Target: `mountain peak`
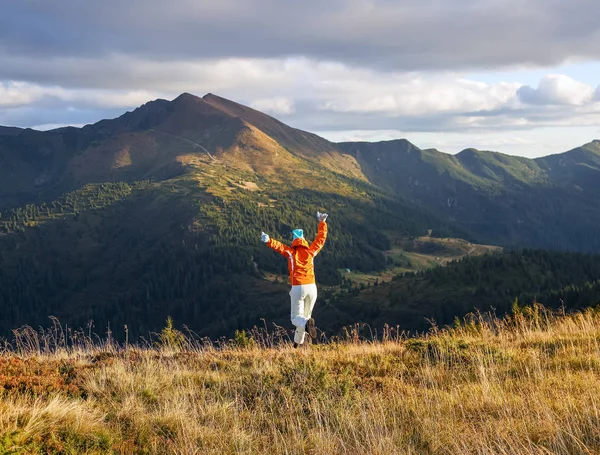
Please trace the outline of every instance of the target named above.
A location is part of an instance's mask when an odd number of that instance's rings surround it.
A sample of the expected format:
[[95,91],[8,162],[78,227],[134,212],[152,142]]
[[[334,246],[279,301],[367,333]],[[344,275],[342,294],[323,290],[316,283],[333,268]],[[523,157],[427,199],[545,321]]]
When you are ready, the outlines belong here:
[[585,145],[584,147],[593,152],[598,153],[600,152],[600,140],[592,140],[590,143]]
[[186,92],[184,92],[176,98],[171,101],[170,112],[171,117],[174,117],[189,124],[201,121],[205,121],[207,117],[231,118],[236,117],[229,113],[203,98]]
[[184,92],[174,99],[172,100],[171,105],[175,108],[193,109],[198,107],[202,105],[207,106],[203,98],[197,96],[186,92]]
[[195,95],[191,94],[187,92],[184,92],[181,94],[176,98],[172,101],[191,100],[200,100],[201,98]]
[[407,146],[417,148],[417,147],[408,140],[405,138],[397,138],[399,139],[394,139],[375,142],[375,144],[380,143],[378,144],[383,144],[387,143],[391,144],[404,146],[407,147]]
[[478,149],[474,148],[470,147],[472,148],[467,148],[460,151],[456,156],[463,155],[469,156],[478,154],[480,152]]

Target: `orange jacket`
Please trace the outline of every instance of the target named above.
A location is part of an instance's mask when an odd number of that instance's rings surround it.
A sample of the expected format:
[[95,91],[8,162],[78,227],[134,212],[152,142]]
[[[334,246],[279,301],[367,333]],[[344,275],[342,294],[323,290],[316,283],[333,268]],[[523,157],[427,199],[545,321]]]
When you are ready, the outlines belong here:
[[319,223],[318,232],[317,236],[310,246],[305,239],[298,238],[293,241],[291,247],[271,238],[267,243],[268,246],[288,259],[288,267],[291,285],[315,284],[314,264],[313,260],[323,247],[325,243],[327,235],[327,223],[324,221]]

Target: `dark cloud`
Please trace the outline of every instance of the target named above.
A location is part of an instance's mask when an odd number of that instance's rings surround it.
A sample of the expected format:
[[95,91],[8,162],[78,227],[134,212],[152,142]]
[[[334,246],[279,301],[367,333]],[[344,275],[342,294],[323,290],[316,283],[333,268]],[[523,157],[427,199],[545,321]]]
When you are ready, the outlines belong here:
[[[304,0],[300,2],[282,2],[278,0],[183,0],[168,2],[155,0],[103,1],[62,0],[57,2],[42,0],[8,0],[3,3],[0,19],[0,45],[4,54],[41,60],[66,57],[81,60],[81,64],[115,54],[156,61],[185,60],[238,57],[257,58],[280,58],[288,56],[303,56],[389,70],[450,69],[482,67],[488,68],[524,64],[553,65],[572,57],[600,58],[599,29],[600,4],[595,0],[548,1],[530,0],[409,0],[398,2],[387,0]],[[10,65],[0,63],[0,79],[29,72],[19,68],[19,59],[13,59]]]

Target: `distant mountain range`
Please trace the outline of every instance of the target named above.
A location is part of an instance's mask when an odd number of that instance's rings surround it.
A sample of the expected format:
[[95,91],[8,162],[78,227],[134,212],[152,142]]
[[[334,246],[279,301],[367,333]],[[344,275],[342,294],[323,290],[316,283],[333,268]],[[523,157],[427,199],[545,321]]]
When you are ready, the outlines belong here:
[[456,155],[449,155],[432,149],[422,150],[405,140],[375,143],[344,143],[339,145],[342,150],[355,158],[370,182],[383,188],[388,188],[399,196],[416,202],[428,208],[449,222],[454,222],[483,242],[513,247],[534,247],[565,250],[600,252],[600,238],[597,234],[600,223],[600,141],[596,140],[583,146],[562,154],[536,159],[529,159],[473,149],[464,150]]
[[317,264],[320,283],[330,286],[332,294],[344,282],[343,269],[377,273],[390,268],[389,251],[405,241],[425,235],[456,237],[507,247],[530,247],[600,253],[600,140],[562,154],[534,160],[472,149],[451,156],[436,150],[422,150],[407,141],[333,143],[316,135],[290,127],[258,111],[211,94],[201,98],[184,93],[173,101],[155,100],[117,118],[78,128],[69,127],[48,131],[0,127],[0,331],[4,333],[21,323],[42,324],[51,313],[71,324],[83,326],[92,318],[100,328],[110,324],[118,332],[127,323],[140,335],[159,328],[168,313],[203,334],[218,336],[255,323],[261,316],[274,321],[287,313],[285,263],[256,240],[262,230],[285,240],[292,228],[303,227],[309,236],[314,234],[316,209],[330,212],[331,237]]

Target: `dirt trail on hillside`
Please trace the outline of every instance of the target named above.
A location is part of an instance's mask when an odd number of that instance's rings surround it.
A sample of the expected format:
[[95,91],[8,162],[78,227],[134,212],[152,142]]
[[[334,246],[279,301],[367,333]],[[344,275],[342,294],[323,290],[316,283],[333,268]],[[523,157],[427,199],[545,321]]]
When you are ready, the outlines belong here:
[[206,152],[210,158],[216,161],[218,160],[204,147],[202,145],[191,140],[180,136],[165,132],[152,129],[149,130],[149,131],[166,135],[182,140],[200,148]]

